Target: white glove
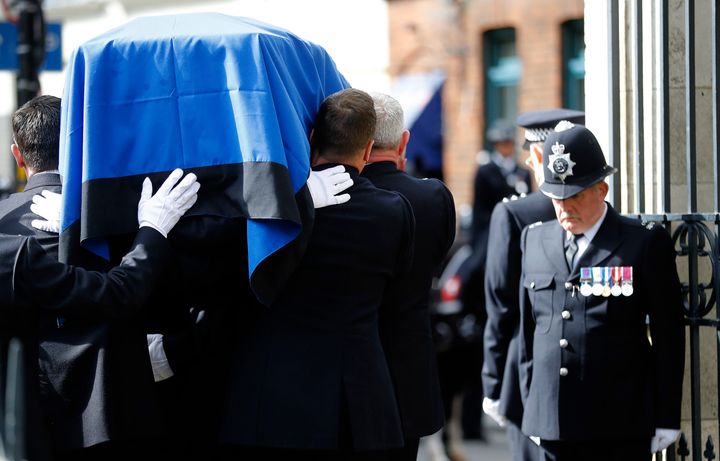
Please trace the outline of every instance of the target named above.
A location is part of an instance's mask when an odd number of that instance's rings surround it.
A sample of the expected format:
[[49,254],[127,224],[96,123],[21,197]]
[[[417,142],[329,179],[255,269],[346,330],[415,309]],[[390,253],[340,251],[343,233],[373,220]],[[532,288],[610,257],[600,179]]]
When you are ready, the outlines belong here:
[[31,221],[31,224],[34,228],[48,232],[58,234],[60,231],[61,209],[61,203],[62,195],[48,190],[44,190],[39,194],[34,195],[30,209],[34,213],[45,219],[44,220],[36,219]]
[[500,401],[491,399],[487,397],[483,398],[482,407],[484,412],[489,416],[501,427],[505,427],[507,423],[507,418],[499,413],[499,409]]
[[138,207],[138,221],[140,227],[148,226],[154,228],[165,237],[185,213],[197,201],[197,193],[200,187],[196,177],[193,173],[186,175],[179,184],[175,185],[183,175],[182,169],[175,169],[159,188],[156,194],[151,197],[152,191],[152,183],[149,178],[145,178]]
[[155,383],[172,377],[174,374],[168,362],[163,345],[163,334],[147,334],[147,339],[148,349]]
[[651,453],[659,452],[666,448],[673,443],[679,439],[681,431],[677,429],[656,428],[655,434],[651,441]]
[[350,194],[335,195],[353,185],[353,181],[342,164],[337,166],[316,172],[311,170],[307,181],[307,185],[312,197],[314,208],[319,208],[344,203],[350,200]]

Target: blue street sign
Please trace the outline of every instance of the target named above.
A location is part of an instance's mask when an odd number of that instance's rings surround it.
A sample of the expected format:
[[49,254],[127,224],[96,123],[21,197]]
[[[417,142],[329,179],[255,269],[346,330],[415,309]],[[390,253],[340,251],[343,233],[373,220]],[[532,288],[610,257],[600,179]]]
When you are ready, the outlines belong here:
[[[17,70],[18,66],[17,59],[17,29],[14,24],[7,22],[0,22],[0,70]],[[62,70],[61,23],[46,23],[46,30],[45,59],[41,70],[52,71],[58,71]]]

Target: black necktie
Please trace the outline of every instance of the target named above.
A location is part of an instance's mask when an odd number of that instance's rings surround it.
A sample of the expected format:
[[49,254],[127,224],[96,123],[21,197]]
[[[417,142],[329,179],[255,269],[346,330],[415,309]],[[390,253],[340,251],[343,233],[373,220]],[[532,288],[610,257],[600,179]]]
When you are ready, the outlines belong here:
[[574,260],[578,250],[577,240],[584,234],[572,234],[572,235],[565,250],[565,255],[568,266],[571,271],[572,271],[574,264]]

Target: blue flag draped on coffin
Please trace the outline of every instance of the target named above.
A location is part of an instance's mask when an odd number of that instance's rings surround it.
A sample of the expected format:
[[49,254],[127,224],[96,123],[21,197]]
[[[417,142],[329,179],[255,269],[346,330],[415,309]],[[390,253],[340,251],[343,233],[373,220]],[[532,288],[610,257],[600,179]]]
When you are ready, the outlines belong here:
[[[169,172],[178,167],[196,173],[202,186],[198,202],[186,216],[201,215],[247,218],[248,269],[252,287],[261,302],[272,300],[275,274],[263,263],[295,241],[312,220],[311,202],[305,185],[309,172],[309,132],[319,106],[326,96],[349,86],[325,50],[282,29],[252,19],[208,13],[138,18],[83,44],[73,54],[68,65],[63,104],[61,132],[61,168],[64,184],[60,257],[70,263],[75,253],[86,250],[108,259],[108,237],[137,230],[137,203],[143,177],[150,176],[156,189]],[[290,267],[284,261],[278,267]]]

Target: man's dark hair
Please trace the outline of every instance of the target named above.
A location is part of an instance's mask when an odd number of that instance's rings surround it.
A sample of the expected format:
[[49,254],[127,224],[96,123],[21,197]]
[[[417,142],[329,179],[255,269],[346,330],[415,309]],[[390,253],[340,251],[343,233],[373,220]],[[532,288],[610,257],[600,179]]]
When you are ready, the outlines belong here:
[[335,93],[326,98],[321,105],[317,114],[314,129],[312,150],[314,155],[319,155],[327,159],[340,160],[347,160],[362,150],[373,137],[376,123],[376,115],[372,97],[366,92],[350,88]]
[[61,100],[54,96],[44,95],[33,98],[16,111],[12,117],[12,126],[14,141],[18,146],[27,167],[36,172],[58,169],[59,159],[59,147]]

